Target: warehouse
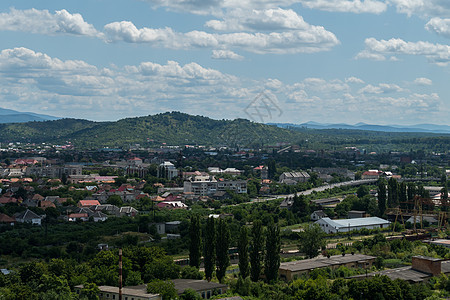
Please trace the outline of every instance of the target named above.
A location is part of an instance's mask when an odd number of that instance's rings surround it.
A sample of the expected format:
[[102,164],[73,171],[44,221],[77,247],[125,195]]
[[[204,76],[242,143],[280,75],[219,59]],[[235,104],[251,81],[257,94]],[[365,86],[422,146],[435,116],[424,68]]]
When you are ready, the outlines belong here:
[[388,227],[390,223],[389,221],[376,217],[359,218],[347,219],[342,219],[332,220],[326,217],[314,222],[319,225],[322,230],[326,233],[348,232],[353,230],[357,230],[365,228],[367,229],[384,228]]

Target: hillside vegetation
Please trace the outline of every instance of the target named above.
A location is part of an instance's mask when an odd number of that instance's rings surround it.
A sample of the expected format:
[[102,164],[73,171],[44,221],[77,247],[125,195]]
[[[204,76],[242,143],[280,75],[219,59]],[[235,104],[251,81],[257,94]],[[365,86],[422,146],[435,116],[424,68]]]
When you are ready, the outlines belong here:
[[446,152],[450,147],[450,134],[377,132],[361,130],[328,129],[281,128],[274,126],[252,122],[244,119],[226,120],[216,120],[201,116],[195,116],[177,112],[169,112],[160,114],[141,117],[123,119],[115,122],[97,122],[75,119],[62,119],[53,121],[6,124],[0,124],[0,142],[65,143],[70,140],[75,146],[83,148],[124,147],[138,143],[144,146],[158,146],[164,143],[168,145],[201,145],[224,146],[247,148],[254,148],[281,143],[286,143],[299,146],[304,149],[340,150],[347,146],[356,146],[367,151],[385,152],[390,151],[430,150],[437,152]]

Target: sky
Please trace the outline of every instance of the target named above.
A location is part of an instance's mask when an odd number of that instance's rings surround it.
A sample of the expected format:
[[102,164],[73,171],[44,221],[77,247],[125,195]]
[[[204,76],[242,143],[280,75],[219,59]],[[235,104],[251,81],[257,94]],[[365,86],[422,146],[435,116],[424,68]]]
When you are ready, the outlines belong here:
[[311,121],[323,123],[415,124],[426,123],[450,125],[450,0],[154,0],[39,0],[1,0],[0,5],[0,107],[61,117],[80,118],[98,121],[112,120],[175,111],[221,119],[245,118],[258,122],[301,123]]

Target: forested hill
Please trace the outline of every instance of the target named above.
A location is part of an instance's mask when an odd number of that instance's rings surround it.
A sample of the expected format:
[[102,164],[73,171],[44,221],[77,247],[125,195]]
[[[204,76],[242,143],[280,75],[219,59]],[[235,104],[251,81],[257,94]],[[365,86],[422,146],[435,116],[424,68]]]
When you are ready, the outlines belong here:
[[226,120],[216,120],[201,116],[195,116],[177,112],[169,112],[150,116],[124,119],[114,122],[97,122],[75,119],[62,119],[53,121],[6,124],[0,124],[0,142],[25,142],[61,144],[71,141],[78,148],[124,147],[135,144],[140,144],[145,147],[158,146],[164,143],[168,145],[203,145],[239,147],[260,147],[264,145],[273,145],[277,143],[287,143],[300,146],[305,149],[342,149],[347,146],[355,146],[368,151],[385,152],[392,151],[429,150],[437,152],[447,152],[450,144],[450,135],[446,134],[378,132],[361,130],[284,128],[252,122],[244,119]]
[[74,119],[65,119],[43,122],[32,122],[16,124],[0,124],[0,142],[16,141],[29,142],[40,142],[63,143],[69,140],[76,145],[82,147],[119,147],[137,143],[145,145],[149,143],[154,144],[181,145],[188,144],[241,146],[241,147],[272,144],[279,142],[295,142],[301,139],[302,133],[267,125],[252,122],[243,119],[229,120],[214,120],[206,117],[189,115],[177,112],[172,112],[150,116],[124,119],[114,122],[96,122]]

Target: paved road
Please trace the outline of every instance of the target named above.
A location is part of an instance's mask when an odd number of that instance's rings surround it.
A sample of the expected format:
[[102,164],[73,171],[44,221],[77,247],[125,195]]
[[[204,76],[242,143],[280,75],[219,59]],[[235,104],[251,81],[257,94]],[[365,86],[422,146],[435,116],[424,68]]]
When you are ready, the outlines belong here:
[[[300,192],[297,193],[297,195],[308,195],[315,191],[315,192],[319,192],[323,191],[337,187],[346,186],[356,186],[366,184],[372,184],[378,181],[375,179],[366,179],[364,180],[355,180],[337,183],[325,185]],[[281,198],[293,197],[296,194],[290,194],[286,195],[272,195],[262,199],[252,199],[252,202],[261,202],[273,200]]]

